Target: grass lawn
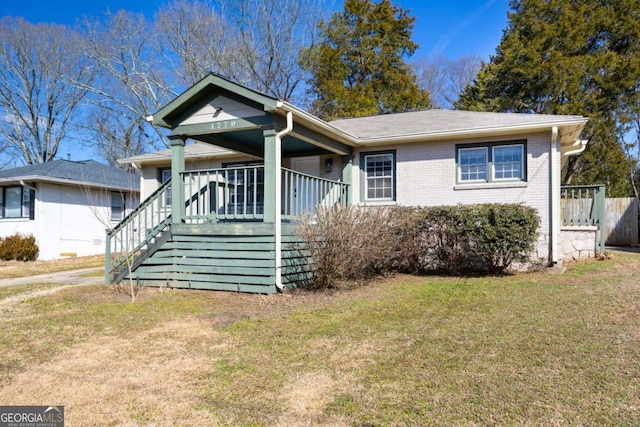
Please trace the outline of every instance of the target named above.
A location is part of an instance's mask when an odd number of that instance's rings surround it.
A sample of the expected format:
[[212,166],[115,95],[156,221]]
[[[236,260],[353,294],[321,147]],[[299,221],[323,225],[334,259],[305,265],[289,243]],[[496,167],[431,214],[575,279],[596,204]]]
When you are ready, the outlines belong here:
[[144,289],[134,304],[105,286],[70,287],[47,296],[0,304],[0,404],[65,405],[67,426],[149,425],[322,426],[523,425],[640,425],[640,255],[616,255],[612,260],[572,263],[565,274],[535,273],[503,277],[465,278],[397,276],[360,288],[324,293],[301,291],[269,296],[217,292]]
[[105,261],[104,255],[94,255],[96,256],[77,257],[67,258],[49,261],[32,261],[28,262],[18,261],[4,261],[0,260],[0,279],[12,278],[30,276],[49,273],[94,267],[104,267]]

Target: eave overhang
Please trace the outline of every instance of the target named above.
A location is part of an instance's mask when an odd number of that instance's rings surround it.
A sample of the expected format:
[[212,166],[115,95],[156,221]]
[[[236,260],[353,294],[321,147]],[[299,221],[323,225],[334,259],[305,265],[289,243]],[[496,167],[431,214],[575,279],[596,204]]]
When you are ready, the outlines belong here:
[[[95,188],[113,191],[140,192],[140,189],[126,186],[103,184],[93,182],[73,180],[61,178],[41,176],[39,175],[24,175],[26,176],[0,178],[0,185],[21,185],[39,183],[44,183],[84,188]],[[138,184],[137,178],[132,184]]]
[[[537,116],[532,120],[533,115],[504,124],[497,121],[502,119],[498,116],[477,124],[461,123],[462,127],[452,128],[455,122],[442,126],[442,130],[428,130],[405,133],[383,132],[375,136],[359,136],[335,124],[327,122],[285,101],[276,99],[232,82],[216,74],[209,74],[153,115],[153,123],[171,129],[173,134],[212,144],[243,154],[260,156],[259,139],[263,128],[274,127],[278,130],[283,129],[286,115],[290,112],[293,118],[293,128],[283,141],[283,155],[305,155],[290,147],[302,144],[329,153],[349,156],[354,148],[377,147],[387,145],[436,142],[476,138],[505,137],[552,131],[557,127],[561,151],[564,156],[577,154],[585,148],[579,137],[587,122],[586,118],[579,116]],[[209,96],[233,96],[236,102],[242,102],[267,114],[264,118],[255,111],[254,116],[239,118],[235,121],[233,130],[220,129],[214,115],[209,121],[190,124],[184,119],[198,105],[207,104],[212,105]],[[139,168],[143,164],[152,164],[153,159],[143,158],[140,163],[134,162]],[[222,153],[214,157],[226,156]],[[462,114],[477,114],[466,112]],[[134,158],[129,158],[127,164]]]

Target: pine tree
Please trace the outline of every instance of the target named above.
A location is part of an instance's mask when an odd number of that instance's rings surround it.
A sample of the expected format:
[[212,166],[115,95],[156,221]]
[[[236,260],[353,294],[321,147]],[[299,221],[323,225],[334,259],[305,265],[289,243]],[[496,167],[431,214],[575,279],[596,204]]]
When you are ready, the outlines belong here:
[[584,133],[589,142],[587,149],[581,156],[570,157],[563,179],[565,184],[608,184],[610,195],[628,195],[630,191],[629,171],[632,167],[617,136],[624,120],[621,112],[637,109],[640,84],[640,10],[637,0],[513,0],[508,25],[495,54],[479,73],[473,85],[467,87],[456,105],[458,109],[558,114],[577,114],[586,116],[591,120]]
[[329,22],[320,24],[323,38],[320,44],[307,50],[304,55],[303,65],[312,75],[308,82],[313,101],[311,107],[313,113],[326,120],[345,117],[357,117],[422,109],[431,106],[428,94],[418,88],[415,77],[404,59],[412,55],[418,46],[411,40],[414,18],[409,16],[408,11],[391,4],[390,0],[382,0],[378,3],[367,0],[344,0],[344,12],[335,12]]

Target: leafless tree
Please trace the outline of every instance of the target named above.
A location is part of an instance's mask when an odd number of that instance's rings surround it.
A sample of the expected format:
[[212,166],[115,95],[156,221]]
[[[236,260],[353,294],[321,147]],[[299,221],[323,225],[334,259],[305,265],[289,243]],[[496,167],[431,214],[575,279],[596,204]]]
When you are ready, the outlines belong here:
[[423,57],[412,63],[412,66],[417,77],[420,87],[429,91],[433,104],[439,108],[448,109],[452,109],[454,104],[459,98],[460,94],[467,84],[471,83],[480,69],[482,63],[482,59],[476,55],[471,55],[452,60],[443,56],[427,57]]
[[77,48],[80,42],[79,35],[68,27],[50,24],[32,24],[20,18],[5,17],[0,20],[0,103],[0,133],[5,139],[6,147],[18,161],[26,164],[43,163],[54,159],[62,142],[69,136],[75,121],[79,116],[79,106],[86,94],[86,88],[94,82],[95,71]]
[[143,15],[124,11],[113,14],[107,14],[103,21],[86,21],[84,25],[85,35],[84,53],[93,63],[99,76],[91,85],[80,85],[90,93],[89,101],[94,108],[93,119],[90,128],[94,133],[104,156],[110,164],[115,164],[115,159],[127,155],[138,154],[148,149],[159,149],[168,147],[161,131],[144,119],[159,109],[177,94],[171,89],[166,81],[166,69],[153,47],[152,41],[153,37],[152,26]]
[[224,75],[231,75],[230,69],[234,66],[232,53],[237,47],[237,42],[224,18],[214,7],[213,3],[209,0],[176,0],[166,5],[156,14],[154,22],[155,39],[158,43],[156,48],[161,54],[171,73],[179,85],[189,87],[199,80],[208,72],[214,72]]
[[305,73],[300,66],[300,53],[303,47],[313,46],[318,41],[319,23],[327,11],[331,10],[329,0],[239,0],[226,10],[224,6],[226,2],[220,1],[222,14],[229,17],[230,29],[229,36],[237,38],[239,45],[232,50],[233,58],[233,67],[226,71],[231,79],[283,100],[293,100],[305,77]]
[[[126,217],[140,203],[134,192],[135,184],[140,178],[136,175],[131,173],[128,189],[117,191],[98,186],[84,185],[80,187],[86,198],[86,204],[95,218],[101,223],[108,232],[107,239],[112,239],[111,246],[111,253],[105,253],[105,257],[113,262],[117,259],[124,258],[129,279],[112,284],[114,291],[128,295],[132,302],[136,302],[136,297],[141,287],[133,278],[133,250],[136,244],[132,224],[123,225],[130,228],[124,233],[115,231],[115,227],[120,226],[117,221]],[[120,197],[122,202],[117,219],[113,217],[114,212],[112,202],[112,197]]]

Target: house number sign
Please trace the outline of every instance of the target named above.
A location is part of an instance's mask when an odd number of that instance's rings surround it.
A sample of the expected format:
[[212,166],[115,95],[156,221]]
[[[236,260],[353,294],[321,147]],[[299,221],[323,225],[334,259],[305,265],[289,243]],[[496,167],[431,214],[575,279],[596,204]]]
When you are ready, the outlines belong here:
[[211,123],[211,129],[214,130],[221,129],[232,128],[236,127],[236,120],[223,120],[225,121],[220,121]]

